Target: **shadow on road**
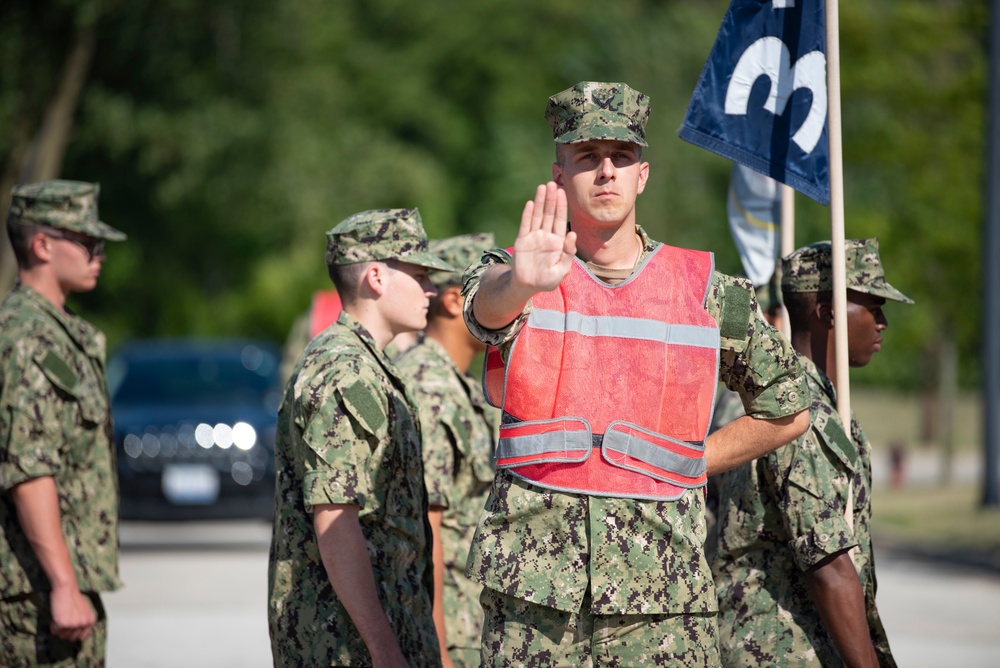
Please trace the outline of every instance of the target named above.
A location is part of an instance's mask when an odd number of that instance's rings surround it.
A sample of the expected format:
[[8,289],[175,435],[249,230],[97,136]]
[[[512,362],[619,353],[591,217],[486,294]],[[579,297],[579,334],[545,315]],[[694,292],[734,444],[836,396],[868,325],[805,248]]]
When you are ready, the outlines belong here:
[[879,535],[874,539],[876,550],[902,562],[910,562],[954,569],[986,576],[1000,577],[1000,552],[990,551],[977,551],[965,549],[950,549],[940,546],[920,544]]
[[122,522],[120,529],[120,542],[122,552],[209,551],[267,551],[270,542],[271,523],[260,520],[239,521],[134,522]]

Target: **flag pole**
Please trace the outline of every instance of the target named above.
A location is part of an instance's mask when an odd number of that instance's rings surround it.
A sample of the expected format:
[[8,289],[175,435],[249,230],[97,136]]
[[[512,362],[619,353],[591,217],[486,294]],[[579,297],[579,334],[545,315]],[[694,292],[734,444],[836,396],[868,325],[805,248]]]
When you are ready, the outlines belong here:
[[[780,222],[781,230],[780,257],[784,258],[795,250],[795,189],[785,184],[781,184],[781,217]],[[782,317],[780,331],[790,341],[791,335],[789,316],[782,299],[781,309]]]
[[847,310],[845,254],[845,230],[843,176],[839,46],[839,15],[838,0],[826,0],[827,69],[830,194],[832,260],[837,406],[838,412],[845,426],[851,425],[850,392],[846,314]]
[[984,463],[983,506],[994,507],[1000,506],[1000,417],[997,410],[1000,405],[1000,268],[996,259],[1000,256],[1000,0],[992,0],[990,16],[990,61],[989,65],[987,166],[983,242],[983,273],[984,295],[982,348],[983,352],[983,419]]

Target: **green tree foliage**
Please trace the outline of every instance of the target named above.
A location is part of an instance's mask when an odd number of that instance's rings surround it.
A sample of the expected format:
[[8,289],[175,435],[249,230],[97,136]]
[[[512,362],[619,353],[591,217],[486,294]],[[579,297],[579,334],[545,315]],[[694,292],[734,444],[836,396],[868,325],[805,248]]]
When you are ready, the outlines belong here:
[[[493,229],[504,246],[512,242],[523,203],[549,175],[554,148],[542,114],[547,96],[584,79],[623,80],[650,95],[654,106],[648,129],[651,180],[639,203],[639,222],[655,236],[675,244],[715,250],[721,270],[740,270],[724,217],[730,162],[675,138],[728,1],[626,0],[616,3],[523,0],[415,3],[398,0],[288,0],[279,4],[260,0],[109,0],[89,2],[10,0],[0,10],[0,144],[6,163],[18,162],[17,139],[35,134],[69,48],[69,35],[82,24],[96,25],[97,45],[61,176],[102,182],[101,217],[130,233],[129,242],[112,246],[99,291],[78,298],[115,342],[138,335],[260,335],[280,341],[315,289],[327,286],[323,256],[324,232],[353,212],[373,207],[419,206],[431,236]],[[973,0],[876,1],[841,5],[847,235],[881,237],[890,280],[919,301],[915,308],[890,310],[894,329],[878,381],[910,382],[920,368],[913,361],[934,339],[955,338],[963,360],[975,360],[979,327],[978,262],[985,61],[983,8]],[[799,197],[799,244],[828,236],[828,210]]]

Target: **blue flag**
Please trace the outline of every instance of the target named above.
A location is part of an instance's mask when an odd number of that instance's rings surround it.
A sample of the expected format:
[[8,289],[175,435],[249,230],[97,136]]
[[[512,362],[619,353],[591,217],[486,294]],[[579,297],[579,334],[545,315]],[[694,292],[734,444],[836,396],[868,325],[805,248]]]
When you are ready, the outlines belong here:
[[826,206],[830,202],[824,0],[733,0],[693,94],[679,134],[681,138],[744,165],[788,185]]

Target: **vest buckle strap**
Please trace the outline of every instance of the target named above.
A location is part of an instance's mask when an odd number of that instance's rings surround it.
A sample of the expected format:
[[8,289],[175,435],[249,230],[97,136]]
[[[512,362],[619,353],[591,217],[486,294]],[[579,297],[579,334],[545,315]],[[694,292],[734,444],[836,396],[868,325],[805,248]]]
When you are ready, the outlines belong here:
[[543,420],[518,422],[501,426],[496,455],[496,463],[499,468],[506,468],[542,462],[556,462],[573,463],[585,461],[590,455],[594,444],[590,424],[583,418],[566,417]]
[[656,433],[623,421],[617,421],[609,425],[601,444],[602,456],[611,465],[641,473],[679,486],[692,488],[704,486],[707,478],[704,442],[691,443]]

